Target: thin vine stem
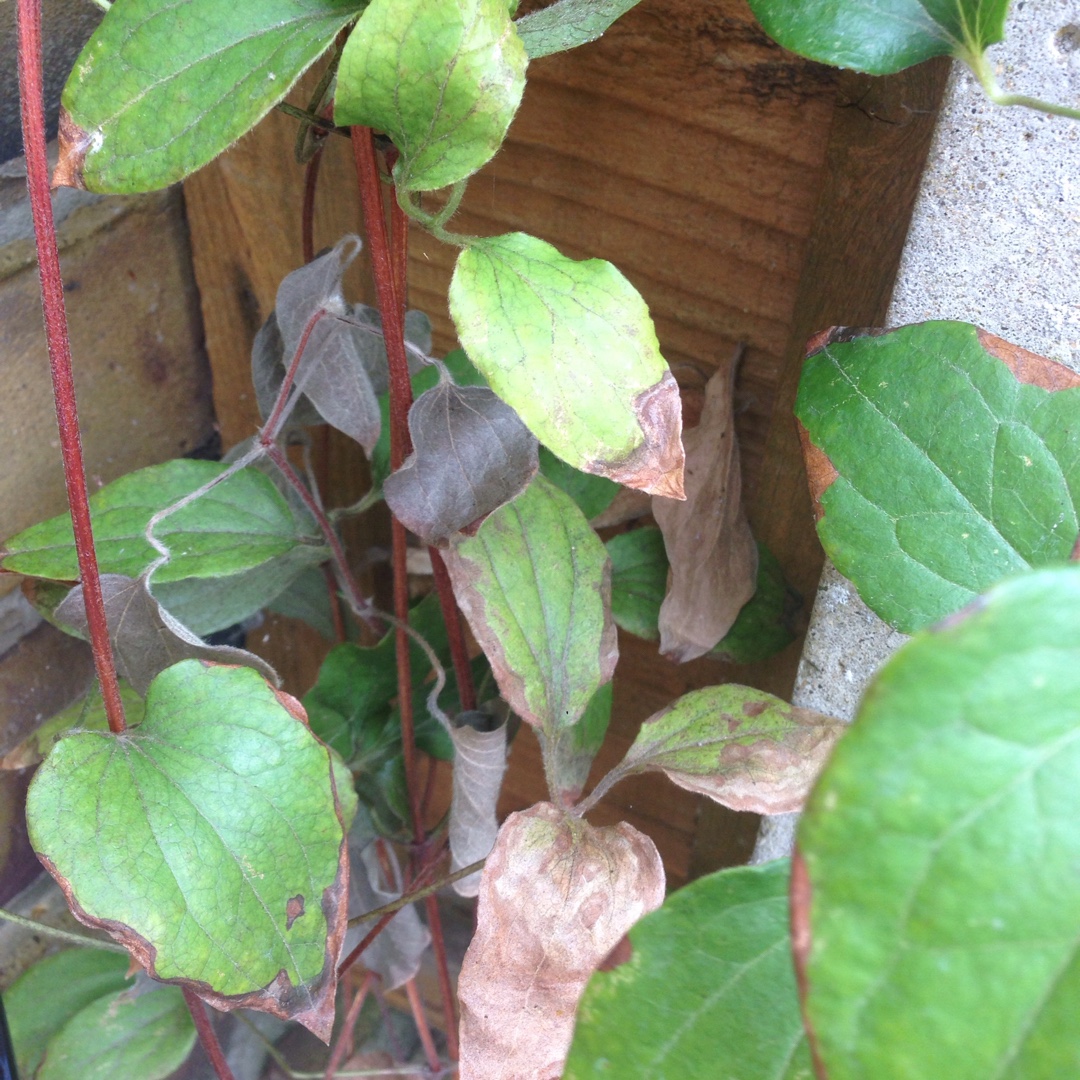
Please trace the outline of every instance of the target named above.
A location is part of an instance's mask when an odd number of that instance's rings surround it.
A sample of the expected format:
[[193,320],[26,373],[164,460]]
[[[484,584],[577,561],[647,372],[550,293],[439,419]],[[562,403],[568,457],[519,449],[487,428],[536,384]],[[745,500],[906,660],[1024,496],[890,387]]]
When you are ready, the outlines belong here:
[[127,955],[129,950],[116,943],[53,927],[0,907],[0,919],[22,926],[36,933],[74,944]]
[[110,730],[116,734],[125,731],[126,723],[105,612],[89,506],[60,263],[49,188],[42,68],[41,0],[17,0],[18,62],[23,138],[26,157],[27,181],[37,249],[45,328],[67,496],[71,514],[91,647]]
[[1026,95],[1007,92],[1000,87],[995,76],[992,63],[984,51],[976,49],[967,49],[962,57],[971,69],[989,99],[994,103],[1003,107],[1021,106],[1047,114],[1080,120],[1080,109],[1046,101]]
[[323,151],[323,147],[319,146],[315,150],[306,165],[301,220],[302,254],[305,264],[310,263],[315,258],[314,239],[314,214],[318,180]]
[[373,918],[381,918],[392,914],[413,903],[424,899],[436,893],[445,887],[482,869],[486,862],[482,859],[440,879],[426,886],[412,890],[397,899],[370,911],[350,919],[348,923],[350,927],[362,924]]
[[236,1080],[228,1064],[203,1002],[193,991],[186,987],[182,987],[182,993],[196,1028],[200,1042],[210,1061],[219,1080]]
[[351,1049],[353,1031],[360,1015],[361,1010],[373,983],[377,976],[375,972],[368,971],[364,975],[355,993],[331,1053],[324,1075],[324,1080],[334,1080],[339,1067]]
[[466,643],[461,613],[457,604],[449,574],[441,554],[436,547],[428,547],[434,580],[447,630],[452,663],[458,686],[460,704],[464,711],[474,711],[477,707],[477,700]]
[[406,981],[404,987],[420,1040],[426,1056],[429,1068],[433,1072],[438,1072],[442,1065],[418,989],[414,978]]

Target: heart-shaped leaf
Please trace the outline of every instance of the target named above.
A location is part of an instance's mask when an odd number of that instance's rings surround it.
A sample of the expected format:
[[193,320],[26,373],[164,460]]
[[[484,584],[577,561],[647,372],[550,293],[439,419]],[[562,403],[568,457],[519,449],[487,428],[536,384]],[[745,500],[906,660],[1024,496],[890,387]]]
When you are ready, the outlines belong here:
[[[449,823],[449,840],[452,859],[451,870],[456,871],[486,857],[494,845],[499,829],[496,808],[507,763],[507,717],[480,711],[459,713],[454,719],[451,734],[454,745],[453,789]],[[461,896],[477,896],[480,884],[480,872],[454,882],[454,890]]]
[[660,909],[643,917],[630,932],[632,956],[615,970],[595,972],[581,1001],[564,1080],[637,1080],[712,1076],[748,1080],[813,1080],[811,1057],[802,1025],[790,955],[787,861],[756,867],[739,867],[700,878],[670,895]]
[[[323,561],[329,556],[310,520],[298,519],[271,480],[256,468],[245,468],[230,476],[196,500],[160,521],[154,535],[170,550],[170,561],[155,571],[152,592],[170,613],[195,632],[203,635],[244,619],[283,589],[302,569]],[[224,472],[227,466],[215,462],[180,459],[135,471],[103,487],[89,498],[100,571],[137,578],[159,557],[143,535],[151,516],[183,499]],[[56,581],[75,581],[79,575],[70,515],[63,514],[28,528],[4,543],[2,569]]]
[[681,441],[681,406],[678,389],[659,350],[654,327],[643,298],[613,265],[602,260],[572,261],[543,241],[522,232],[471,241],[458,258],[450,286],[450,310],[463,347],[493,388],[517,413],[543,444],[576,468],[657,494],[683,498],[683,453]]
[[530,60],[555,53],[572,49],[598,39],[618,18],[636,5],[641,0],[558,0],[558,2],[524,16],[516,22],[517,30]]
[[733,683],[690,692],[645,722],[622,762],[604,778],[594,799],[625,777],[647,771],[661,771],[682,788],[706,795],[729,808],[763,814],[785,813],[799,809],[846,724],[814,711],[793,706],[763,691]]
[[892,73],[936,56],[951,55],[967,59],[1002,39],[1009,0],[860,0],[856,3],[827,0],[749,0],[751,9],[768,34],[787,49],[819,62],[880,75]]
[[330,45],[338,31],[365,8],[362,0],[262,0],[258,3],[227,4],[216,0],[176,0],[163,6],[158,0],[125,0],[110,10],[81,54],[64,91],[61,127],[61,160],[54,183],[105,192],[127,193],[162,188],[187,176],[223,152],[286,95],[302,72]]
[[1067,559],[1080,527],[1080,377],[1063,366],[1020,349],[965,323],[933,322],[851,339],[833,334],[821,335],[804,365],[795,412],[804,428],[804,446],[822,545],[840,572],[852,580],[865,603],[895,627],[909,634],[963,607],[981,591],[1011,572]]
[[274,691],[252,669],[212,666],[188,659],[162,672],[150,686],[143,723],[119,735],[83,731],[60,740],[38,772],[27,798],[28,829],[34,849],[64,890],[78,919],[118,939],[153,977],[188,985],[218,1009],[253,1007],[299,1021],[325,1040],[332,1024],[337,959],[345,928],[347,863],[342,808],[329,752],[309,731],[298,702]]
[[414,449],[399,470],[387,477],[383,485],[384,496],[394,516],[428,545],[442,545],[453,535],[518,496],[538,471],[538,443],[513,410],[485,386],[457,386],[444,368],[439,384],[416,399],[409,412],[408,422]]
[[610,566],[604,547],[570,497],[543,478],[537,476],[522,495],[487,518],[474,537],[458,537],[445,557],[458,602],[491,664],[502,695],[517,715],[550,735],[577,722],[598,687],[611,679],[618,654],[616,631],[610,615]]
[[654,497],[653,513],[663,535],[670,568],[669,586],[659,613],[660,650],[666,657],[680,663],[702,656],[716,646],[733,625],[739,613],[754,593],[757,571],[757,550],[741,501],[741,467],[734,425],[734,373],[742,352],[741,348],[717,368],[706,385],[704,404],[699,424],[682,436],[686,455],[684,501]]
[[1074,1022],[1080,1003],[1080,728],[1080,567],[1028,573],[1002,584],[946,623],[918,635],[888,663],[868,690],[850,733],[842,740],[809,801],[797,838],[803,862],[792,871],[793,932],[806,1012],[823,1066],[831,1080],[949,1075],[950,1080],[1069,1076],[1080,1057],[1080,1028]]
[[[166,612],[150,594],[144,577],[137,580],[122,575],[102,574],[100,582],[114,658],[118,671],[140,696],[145,696],[153,679],[166,668],[183,659],[197,659],[220,664],[244,665],[255,669],[267,680],[280,685],[273,668],[255,654],[236,647],[207,645]],[[74,588],[55,610],[57,620],[71,627],[84,637],[89,637],[82,585]]]
[[388,134],[402,155],[393,172],[399,188],[405,191],[427,191],[454,184],[480,169],[499,149],[523,95],[527,58],[503,0],[373,0],[343,50],[337,77],[334,122],[344,125],[365,124]]
[[482,873],[476,932],[465,956],[459,981],[461,1012],[461,1080],[519,1080],[523,1077],[559,1077],[571,1039],[576,1007],[590,975],[641,916],[659,907],[664,898],[664,870],[653,841],[623,822],[611,828],[596,828],[544,802],[507,818]]

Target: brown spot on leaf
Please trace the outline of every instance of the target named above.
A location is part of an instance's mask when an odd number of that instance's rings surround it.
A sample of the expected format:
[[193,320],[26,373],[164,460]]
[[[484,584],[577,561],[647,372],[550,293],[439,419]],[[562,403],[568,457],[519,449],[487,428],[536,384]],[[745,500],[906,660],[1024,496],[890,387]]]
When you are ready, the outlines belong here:
[[286,930],[290,930],[297,919],[305,914],[305,902],[302,894],[298,894],[288,899],[286,907]]
[[644,442],[625,460],[618,463],[596,462],[587,467],[587,471],[606,476],[631,488],[677,500],[685,499],[683,474],[685,458],[682,441],[682,408],[678,385],[669,370],[665,372],[661,381],[638,394],[633,406],[644,435]]
[[809,488],[816,522],[820,521],[824,515],[824,510],[821,504],[821,500],[828,489],[839,477],[839,473],[824,451],[813,444],[805,427],[796,419],[800,441],[802,446]]
[[765,712],[768,706],[765,701],[745,701],[742,706],[742,711],[745,716],[750,717],[756,717]]
[[52,187],[70,187],[82,190],[87,190],[83,175],[83,168],[87,151],[91,143],[91,135],[74,122],[66,109],[60,108],[58,140],[59,148],[59,160],[52,179]]
[[812,1054],[815,1071],[820,1080],[827,1080],[827,1073],[819,1054],[815,1033],[807,1013],[806,1004],[809,989],[807,968],[812,944],[811,915],[812,888],[807,867],[797,845],[792,857],[790,887],[790,912],[792,948],[798,991],[805,1029]]
[[286,692],[271,686],[275,696],[278,701],[293,718],[298,720],[306,726],[310,726],[306,710],[299,700]]
[[1080,387],[1080,375],[1060,363],[1029,351],[1004,340],[979,328],[977,332],[979,342],[986,352],[1005,363],[1019,382],[1040,387],[1052,392]]

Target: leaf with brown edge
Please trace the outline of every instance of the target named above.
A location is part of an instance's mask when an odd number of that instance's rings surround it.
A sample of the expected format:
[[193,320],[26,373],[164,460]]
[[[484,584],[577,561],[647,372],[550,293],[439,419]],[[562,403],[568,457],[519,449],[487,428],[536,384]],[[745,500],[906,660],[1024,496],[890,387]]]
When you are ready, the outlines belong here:
[[742,506],[740,460],[734,428],[733,380],[740,353],[738,349],[727,363],[721,365],[707,383],[700,424],[683,435],[686,454],[685,502],[654,496],[653,513],[662,532],[671,570],[667,593],[660,610],[660,652],[679,663],[704,655],[721,641],[754,593],[759,555]]
[[812,338],[802,372],[796,405],[821,543],[839,572],[851,580],[865,603],[893,627],[910,634],[957,611],[999,580],[1021,570],[1051,565],[1068,559],[1080,528],[1080,375],[965,323],[934,321],[886,331],[835,327]]
[[791,705],[763,691],[735,684],[725,684],[690,692],[645,722],[622,762],[606,776],[590,799],[593,803],[622,778],[648,771],[661,771],[680,787],[705,795],[734,810],[771,814],[798,811],[846,725],[838,719]]
[[611,680],[618,657],[617,635],[610,609],[610,563],[606,550],[570,496],[539,475],[520,496],[490,515],[471,538],[457,533],[445,557],[457,600],[490,663],[501,694],[517,715],[551,735],[578,722],[598,687]]
[[344,820],[355,796],[341,789],[333,756],[310,732],[298,701],[269,686],[254,670],[186,660],[167,668],[150,684],[143,723],[120,734],[78,731],[60,739],[38,771],[27,796],[27,823],[33,849],[62,888],[77,919],[119,940],[154,978],[189,987],[217,1009],[254,1008],[297,1021],[327,1040],[333,1022],[336,966],[346,926],[348,867]]
[[[276,673],[268,663],[249,651],[237,647],[208,645],[162,608],[149,592],[146,577],[134,579],[123,575],[103,574],[100,581],[117,670],[141,696],[145,696],[153,679],[166,668],[184,659],[199,659],[214,663],[242,665],[253,668],[269,682],[280,683]],[[55,610],[56,619],[85,637],[89,634],[81,586],[74,588]]]
[[475,935],[464,960],[459,981],[461,1012],[461,1080],[552,1080],[560,1076],[572,1037],[576,1007],[591,975],[637,920],[663,903],[665,878],[660,856],[651,840],[624,822],[609,828],[598,828],[542,802],[507,819],[483,870]]
[[[494,844],[499,830],[496,808],[507,763],[507,719],[504,705],[504,716],[497,716],[485,711],[463,712],[453,719],[450,735],[454,745],[453,787],[449,823],[449,840],[452,859],[451,873],[487,857]],[[454,890],[461,896],[477,896],[480,884],[480,872],[454,882]]]
[[520,494],[538,470],[538,442],[515,413],[486,386],[456,386],[444,365],[440,365],[440,382],[419,396],[410,408],[408,422],[414,449],[399,469],[384,480],[383,493],[388,505],[399,521],[429,545],[444,545],[451,535],[480,520]]

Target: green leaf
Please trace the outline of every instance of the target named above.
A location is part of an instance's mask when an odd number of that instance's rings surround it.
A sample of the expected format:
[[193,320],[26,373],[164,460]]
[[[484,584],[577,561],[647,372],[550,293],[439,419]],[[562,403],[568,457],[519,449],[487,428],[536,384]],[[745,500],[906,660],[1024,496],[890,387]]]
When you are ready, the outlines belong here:
[[595,798],[626,777],[648,771],[662,771],[678,786],[707,796],[733,809],[773,815],[800,809],[813,783],[845,726],[841,721],[814,711],[794,706],[766,692],[735,684],[726,684],[693,691],[684,695],[645,722],[622,762],[604,778]]
[[572,466],[656,494],[682,498],[681,405],[677,386],[660,353],[655,331],[643,298],[613,265],[598,258],[579,262],[563,256],[552,245],[521,232],[471,241],[458,258],[450,286],[450,308],[462,345],[495,392],[510,404],[542,443]]
[[771,657],[789,645],[797,636],[795,624],[796,617],[802,606],[802,597],[788,585],[778,560],[760,541],[757,545],[759,559],[755,593],[751,600],[745,604],[729,632],[712,651],[711,655],[727,662],[742,664],[754,663]]
[[641,0],[557,0],[559,1],[523,17],[515,24],[530,60],[555,53],[572,49],[598,39],[618,18],[635,6]]
[[621,629],[647,640],[659,640],[659,611],[666,592],[669,568],[663,537],[659,528],[649,526],[619,534],[607,541],[606,546],[612,562],[612,612],[614,620]]
[[256,1007],[300,1022],[325,1038],[332,1024],[337,955],[345,925],[343,813],[332,784],[329,751],[311,735],[294,700],[278,695],[252,669],[211,666],[189,659],[162,672],[149,688],[144,722],[122,734],[79,732],[60,740],[38,772],[27,797],[27,819],[32,845],[65,890],[83,922],[109,931],[156,978],[187,983],[216,1008]]
[[820,540],[839,571],[853,581],[864,601],[885,620],[908,634],[961,608],[983,590],[1013,571],[1066,560],[1077,537],[1080,490],[1080,378],[1064,367],[1023,351],[964,323],[932,322],[848,341],[828,341],[805,362],[795,411],[812,444],[807,458],[812,488],[823,515],[818,523]]
[[[103,731],[108,730],[108,720],[99,686],[96,682],[89,693],[49,719],[24,740],[0,758],[0,769],[23,769],[37,764],[45,758],[58,738],[72,729]],[[119,687],[127,724],[134,725],[141,723],[144,712],[143,698],[124,680],[120,678]]]
[[597,688],[611,679],[617,657],[616,631],[610,616],[610,569],[605,549],[571,498],[542,477],[537,477],[522,495],[487,518],[474,537],[462,537],[453,543],[446,558],[456,597],[490,663],[502,695],[518,715],[550,736],[579,720]]
[[539,450],[540,470],[546,478],[571,496],[578,505],[587,519],[591,520],[608,508],[620,489],[618,484],[604,477],[588,474],[564,462],[542,445]]
[[75,1015],[51,1041],[35,1080],[113,1080],[117,1077],[137,1077],[141,1080],[161,1080],[172,1075],[186,1059],[196,1040],[196,1031],[181,991],[174,987],[162,987],[141,992],[132,989],[100,998]]
[[749,5],[767,33],[787,49],[819,62],[880,75],[893,73],[938,55],[952,55],[964,59],[982,53],[987,46],[1002,40],[1009,0],[860,0],[856,3],[831,0],[749,0]]
[[393,172],[402,191],[428,191],[457,183],[480,169],[499,149],[523,95],[527,58],[503,0],[373,0],[343,50],[337,77],[334,122],[344,125],[366,124],[388,134],[402,155]]
[[[243,468],[193,502],[160,521],[154,534],[170,551],[171,559],[154,573],[152,592],[171,613],[197,633],[205,634],[245,618],[282,590],[304,568],[324,560],[328,554],[310,521],[299,521],[271,480],[256,468]],[[89,499],[100,571],[138,578],[158,556],[143,535],[150,518],[223,473],[227,467],[215,462],[180,459],[135,471],[105,486]],[[5,542],[2,569],[56,581],[74,581],[79,575],[70,515],[63,514],[28,528]],[[209,611],[199,609],[202,601],[211,601]]]
[[946,1061],[949,1080],[1056,1078],[1071,1075],[1080,1056],[1080,877],[1080,623],[1080,567],[1024,574],[999,586],[947,623],[918,635],[888,663],[865,695],[859,714],[812,794],[798,837],[805,871],[793,873],[793,924],[809,986],[805,1007],[830,1079],[939,1076]]
[[4,1003],[19,1071],[23,1077],[33,1077],[50,1041],[73,1017],[95,1001],[124,989],[130,982],[127,973],[129,962],[123,954],[91,948],[76,948],[66,950],[38,961],[25,971],[5,993]]
[[363,0],[261,0],[257,3],[222,3],[218,0],[177,0],[164,6],[159,0],[123,0],[113,6],[82,52],[63,93],[62,153],[57,182],[104,192],[128,193],[161,188],[182,179],[224,151],[286,95],[303,71],[331,44],[336,34],[364,8]]
[[751,1080],[813,1080],[812,1063],[801,1021],[790,957],[787,892],[789,869],[786,861],[761,866],[730,869],[698,879],[668,897],[660,909],[645,916],[630,932],[632,958],[614,969],[593,974],[579,1007],[573,1042],[564,1075],[567,1080],[598,1080],[615,1076],[623,1080],[654,1080],[710,1076]]

